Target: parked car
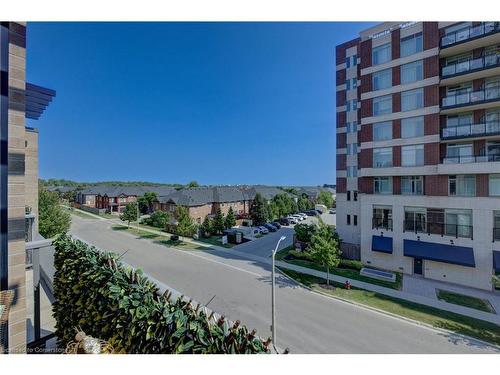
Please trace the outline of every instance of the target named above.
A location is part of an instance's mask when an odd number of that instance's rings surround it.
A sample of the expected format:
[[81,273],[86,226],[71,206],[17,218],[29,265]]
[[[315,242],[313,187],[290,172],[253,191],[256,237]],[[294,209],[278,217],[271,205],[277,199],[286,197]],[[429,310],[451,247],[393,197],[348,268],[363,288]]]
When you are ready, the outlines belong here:
[[265,223],[264,226],[266,228],[271,232],[276,232],[277,230],[277,228],[270,223]]
[[285,226],[289,226],[290,224],[290,222],[288,218],[280,218],[280,223]]
[[297,221],[301,221],[305,219],[306,218],[304,218],[301,216],[297,214],[295,214],[291,216],[297,220]]
[[314,210],[308,210],[310,211],[306,211],[307,216],[316,216],[317,214],[318,213]]
[[298,215],[301,215],[299,216],[303,217],[304,221],[307,217],[308,216],[304,213],[302,212],[299,212]]
[[331,214],[336,214],[336,209],[330,209],[329,212]]
[[269,230],[264,226],[259,226],[258,229],[259,229],[261,234],[268,234],[269,232]]
[[274,221],[270,223],[274,226],[278,229],[279,229],[281,228],[281,224],[279,223],[280,222]]
[[294,216],[291,216],[287,217],[287,218],[290,224],[297,224],[298,222],[297,218],[293,217]]

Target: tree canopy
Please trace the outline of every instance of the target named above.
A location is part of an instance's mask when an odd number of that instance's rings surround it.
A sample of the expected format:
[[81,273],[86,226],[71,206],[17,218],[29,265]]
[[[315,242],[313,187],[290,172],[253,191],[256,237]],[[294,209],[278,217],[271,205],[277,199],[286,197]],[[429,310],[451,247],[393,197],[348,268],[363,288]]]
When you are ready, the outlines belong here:
[[257,193],[251,205],[250,210],[250,215],[253,221],[254,225],[261,225],[267,221],[269,215],[268,210],[268,206],[267,202],[263,196],[259,193]]
[[165,229],[167,225],[170,222],[171,218],[170,214],[167,212],[159,210],[157,210],[151,214],[149,218],[145,219],[145,224],[159,228]]
[[137,201],[139,205],[139,209],[142,214],[146,214],[152,212],[153,210],[153,202],[157,200],[157,194],[154,192],[146,192],[143,196],[139,197]]
[[319,218],[319,224],[316,231],[311,238],[311,243],[308,250],[312,258],[316,263],[321,265],[326,268],[327,274],[327,285],[329,285],[329,276],[330,268],[336,267],[339,265],[341,258],[340,259],[341,252],[339,246],[338,237],[334,235],[332,229]]
[[230,207],[226,216],[225,221],[225,228],[228,229],[236,225],[236,218],[232,207]]
[[177,206],[176,211],[176,217],[178,222],[176,228],[176,234],[188,237],[194,234],[196,230],[196,226],[193,221],[191,217],[189,216],[189,212],[187,208],[182,206]]
[[330,192],[326,191],[321,191],[318,196],[317,201],[317,203],[322,204],[329,208],[334,206],[334,199],[332,194]]
[[220,208],[218,208],[216,212],[216,214],[213,220],[213,231],[218,234],[222,233],[224,231],[225,227],[225,223],[224,216]]
[[67,232],[70,227],[71,219],[70,214],[61,207],[59,197],[57,193],[47,191],[43,188],[39,188],[39,233],[46,238],[51,238],[59,234]]
[[135,202],[131,202],[126,205],[124,210],[120,216],[121,220],[128,223],[128,226],[130,226],[130,222],[138,220],[137,211],[137,203]]

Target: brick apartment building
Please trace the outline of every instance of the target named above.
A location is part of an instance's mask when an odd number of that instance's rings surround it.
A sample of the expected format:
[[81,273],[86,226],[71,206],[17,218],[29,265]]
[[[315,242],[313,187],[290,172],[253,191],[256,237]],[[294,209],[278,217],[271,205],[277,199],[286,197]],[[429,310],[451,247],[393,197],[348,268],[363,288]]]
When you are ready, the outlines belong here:
[[500,271],[500,24],[496,22],[392,22],[381,24],[361,32],[357,38],[336,47],[337,153],[337,227],[345,246],[359,250],[361,261],[372,266],[485,289],[492,289],[492,273]]
[[[38,225],[38,132],[36,128],[26,126],[27,119],[38,120],[55,95],[54,91],[26,82],[26,24],[19,22],[0,22],[0,84],[1,92],[0,115],[0,161],[2,168],[0,180],[0,292],[2,296],[11,295],[12,301],[8,310],[3,306],[0,315],[0,353],[8,351],[16,353],[25,352],[28,344],[37,338],[36,297],[35,284],[27,284],[28,274],[32,274],[31,265],[27,264],[28,254],[50,245],[50,241],[46,241],[37,233]],[[28,327],[34,325],[36,337]]]

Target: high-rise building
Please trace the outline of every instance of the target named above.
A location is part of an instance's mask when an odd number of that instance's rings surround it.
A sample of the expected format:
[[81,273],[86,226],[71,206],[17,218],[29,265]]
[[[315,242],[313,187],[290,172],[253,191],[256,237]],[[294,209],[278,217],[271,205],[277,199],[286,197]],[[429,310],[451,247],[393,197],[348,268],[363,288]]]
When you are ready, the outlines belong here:
[[29,343],[37,340],[40,332],[38,308],[39,297],[38,280],[31,268],[32,252],[50,245],[50,241],[43,240],[37,232],[38,226],[38,132],[36,128],[26,126],[26,119],[38,120],[56,92],[26,82],[26,23],[14,22],[0,22],[0,86],[1,90],[0,113],[0,310],[0,352],[25,352]]
[[357,38],[336,47],[337,165],[337,226],[346,253],[359,257],[366,265],[484,289],[492,289],[492,275],[500,269],[500,22],[391,22],[383,23],[361,32]]

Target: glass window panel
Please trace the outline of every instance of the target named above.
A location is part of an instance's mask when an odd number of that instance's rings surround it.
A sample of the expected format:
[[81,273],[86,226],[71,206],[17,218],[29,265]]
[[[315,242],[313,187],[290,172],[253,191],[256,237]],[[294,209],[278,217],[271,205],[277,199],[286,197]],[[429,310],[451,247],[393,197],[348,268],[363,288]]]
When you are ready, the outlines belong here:
[[401,84],[407,84],[413,82],[418,81],[423,79],[423,61],[419,60],[408,64],[401,65]]
[[392,124],[391,120],[386,122],[373,123],[373,140],[376,141],[388,140],[392,139]]
[[373,73],[372,78],[372,87],[374,91],[388,88],[392,86],[392,69],[390,68],[377,72]]
[[372,65],[378,65],[387,62],[391,60],[391,43],[386,43],[388,44],[381,45],[373,48],[372,51]]
[[402,166],[419,166],[424,165],[424,145],[416,145],[404,146],[401,148],[402,160]]
[[417,117],[407,118],[401,120],[401,137],[406,138],[419,137],[424,135],[424,116]]
[[401,57],[403,57],[411,55],[422,51],[423,46],[422,39],[422,33],[418,33],[401,39],[400,46],[400,53]]
[[388,114],[392,113],[392,95],[387,95],[385,96],[377,97],[373,99],[373,115],[376,116],[381,115]]
[[424,93],[423,92],[423,88],[407,91],[401,93],[401,111],[408,111],[418,109],[423,107],[424,102],[423,97]]
[[375,148],[373,151],[373,167],[375,168],[392,167],[392,147],[387,147],[389,148]]

